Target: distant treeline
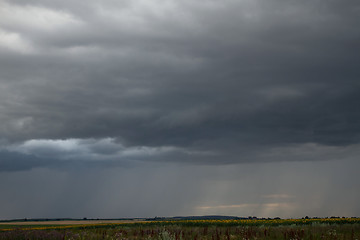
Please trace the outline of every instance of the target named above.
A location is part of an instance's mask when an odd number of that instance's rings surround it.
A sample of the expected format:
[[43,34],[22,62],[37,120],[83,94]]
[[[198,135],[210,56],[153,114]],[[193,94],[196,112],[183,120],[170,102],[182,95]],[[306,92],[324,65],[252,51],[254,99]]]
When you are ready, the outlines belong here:
[[[163,221],[182,220],[276,220],[281,219],[280,217],[268,218],[259,218],[255,216],[244,217],[232,216],[211,215],[206,215],[208,216],[188,216],[168,217],[162,217],[148,218],[145,220],[150,221]],[[306,216],[301,218],[302,219],[318,219],[337,218],[347,218],[345,217],[334,216],[328,217],[310,217]],[[350,217],[353,218],[358,218],[356,217]]]
[[129,221],[134,220],[145,220],[145,218],[113,218],[109,219],[105,218],[89,218],[91,219],[85,218],[29,218],[31,219],[26,218],[22,218],[23,219],[0,220],[0,222],[20,222],[29,221],[33,222],[54,221],[85,221],[83,220],[90,221],[99,221],[99,220],[104,221],[108,221],[127,220]]
[[[204,216],[187,216],[165,217],[143,218],[85,218],[32,218],[30,219],[26,218],[20,219],[4,220],[0,220],[0,222],[20,222],[29,221],[33,222],[56,221],[85,221],[83,220],[92,221],[117,221],[121,220],[130,221],[140,220],[149,221],[160,221],[193,220],[264,220],[281,219],[280,217],[268,218],[259,218],[255,216],[244,217],[232,216],[210,215]],[[342,218],[346,217],[333,216],[329,217],[311,217],[305,216],[300,219],[313,219]],[[358,218],[356,217],[350,217],[353,218]]]

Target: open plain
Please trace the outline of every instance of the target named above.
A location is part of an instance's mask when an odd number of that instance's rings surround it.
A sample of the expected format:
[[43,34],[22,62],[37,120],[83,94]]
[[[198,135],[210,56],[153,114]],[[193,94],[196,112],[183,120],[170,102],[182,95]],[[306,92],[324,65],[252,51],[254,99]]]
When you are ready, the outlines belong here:
[[123,221],[119,222],[103,221],[78,221],[74,224],[70,221],[65,221],[61,224],[50,225],[50,222],[46,224],[28,225],[20,225],[22,224],[10,225],[2,224],[0,230],[0,240],[14,240],[12,239],[25,240],[45,239],[54,240],[77,240],[86,239],[93,240],[102,239],[111,240],[115,239],[128,240],[138,240],[142,239],[153,240],[225,240],[276,239],[295,240],[306,239],[310,240],[323,239],[347,239],[351,240],[360,239],[360,219],[356,218],[326,218],[324,219],[264,219],[258,220],[254,219],[232,220],[188,220],[166,221]]

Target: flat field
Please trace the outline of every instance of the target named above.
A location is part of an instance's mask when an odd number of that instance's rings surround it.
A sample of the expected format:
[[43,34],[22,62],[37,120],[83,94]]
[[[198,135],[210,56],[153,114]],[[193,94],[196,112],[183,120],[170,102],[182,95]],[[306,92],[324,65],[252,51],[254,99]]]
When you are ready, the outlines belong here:
[[168,221],[158,221],[112,222],[104,221],[98,222],[88,221],[72,223],[72,221],[61,224],[40,224],[37,221],[35,225],[15,224],[2,224],[0,230],[0,239],[12,240],[13,239],[22,239],[26,240],[39,239],[61,240],[100,239],[139,240],[137,239],[158,240],[233,240],[258,239],[314,239],[360,239],[360,219],[356,218],[329,218],[325,219],[302,219],[242,220],[210,220]]

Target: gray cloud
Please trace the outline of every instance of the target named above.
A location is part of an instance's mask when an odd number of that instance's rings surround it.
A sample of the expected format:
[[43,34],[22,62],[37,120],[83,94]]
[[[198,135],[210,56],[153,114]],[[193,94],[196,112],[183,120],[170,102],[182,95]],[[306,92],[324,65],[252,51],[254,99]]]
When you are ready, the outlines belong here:
[[[358,69],[356,65],[359,33],[356,26],[357,3],[349,1],[339,6],[336,2],[320,1],[315,5],[309,2],[257,1],[228,1],[221,3],[207,1],[201,4],[186,1],[181,3],[171,2],[159,4],[155,2],[89,3],[85,5],[42,1],[33,1],[24,6],[20,2],[3,2],[1,28],[2,33],[1,84],[1,136],[7,141],[19,143],[39,139],[51,139],[58,141],[69,139],[118,138],[125,146],[186,148],[190,151],[209,151],[222,152],[226,158],[241,162],[246,158],[259,161],[250,153],[291,144],[312,144],[346,146],[359,143],[359,112],[356,105],[359,96],[357,83]],[[237,148],[257,150],[247,150],[239,152]],[[23,13],[30,18],[19,18]],[[219,157],[220,165],[224,158]]]
[[[265,142],[314,142],[324,144],[349,144],[358,142],[358,113],[356,109],[358,71],[355,62],[358,48],[356,42],[359,36],[354,19],[354,3],[344,4],[341,8],[335,3],[319,1],[318,5],[280,1],[251,3],[250,1],[217,3],[209,1],[200,6],[193,3],[170,3],[156,6],[139,2],[123,4],[109,2],[101,6],[89,3],[90,11],[79,12],[78,8],[69,9],[70,5],[34,1],[35,5],[14,5],[4,2],[6,6],[21,13],[31,10],[28,14],[41,15],[59,23],[52,25],[50,29],[36,29],[43,27],[41,18],[29,21],[4,17],[3,29],[5,35],[18,34],[19,38],[32,44],[33,52],[20,55],[10,51],[3,58],[2,80],[4,84],[4,129],[2,135],[10,139],[27,140],[33,138],[62,139],[66,138],[121,137],[130,144],[143,145],[189,144],[212,137],[222,138],[233,135],[228,141],[241,140],[240,135],[254,136],[257,142],[266,139],[255,136],[266,134],[270,138]],[[28,119],[25,131],[10,125]]]

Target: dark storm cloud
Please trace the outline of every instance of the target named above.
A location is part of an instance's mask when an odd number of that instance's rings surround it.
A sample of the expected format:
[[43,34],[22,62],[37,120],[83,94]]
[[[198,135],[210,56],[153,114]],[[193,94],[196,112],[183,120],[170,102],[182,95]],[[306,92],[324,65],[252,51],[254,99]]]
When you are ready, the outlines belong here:
[[0,173],[9,172],[18,172],[27,171],[38,168],[63,169],[73,169],[99,167],[109,167],[113,166],[122,167],[126,167],[126,164],[122,163],[116,163],[112,161],[108,161],[105,163],[99,164],[99,162],[93,162],[85,161],[82,159],[72,159],[64,160],[59,156],[55,154],[47,157],[39,155],[29,154],[20,153],[12,151],[2,150],[0,153]]
[[[360,5],[357,1],[255,1],[205,1],[198,3],[191,1],[123,1],[91,2],[81,3],[33,0],[24,5],[21,1],[1,2],[0,33],[0,78],[1,82],[0,135],[9,144],[24,144],[31,140],[103,139],[112,138],[125,148],[175,148],[168,161],[202,162],[207,160],[213,163],[264,161],[257,152],[268,152],[272,149],[314,146],[321,150],[333,146],[347,158],[342,149],[360,143],[360,112],[356,104],[360,102],[359,69],[358,63],[360,32],[358,25]],[[310,152],[303,159],[316,160],[316,154]],[[185,152],[210,153],[214,155],[187,155]],[[161,158],[145,155],[138,158],[153,160]],[[265,161],[279,160],[278,155]]]
[[7,151],[1,151],[0,154],[0,172],[7,171],[15,171],[28,170],[44,165],[42,161],[31,156],[26,155]]

